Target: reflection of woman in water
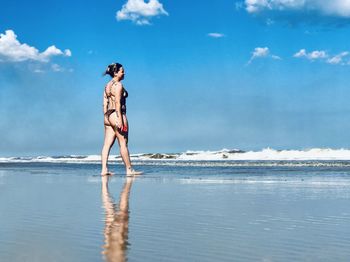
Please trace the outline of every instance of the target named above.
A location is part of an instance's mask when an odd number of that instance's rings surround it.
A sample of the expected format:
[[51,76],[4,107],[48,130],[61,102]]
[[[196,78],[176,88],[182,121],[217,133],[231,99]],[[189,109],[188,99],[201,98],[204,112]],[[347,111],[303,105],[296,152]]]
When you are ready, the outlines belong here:
[[126,174],[129,176],[141,174],[141,172],[138,172],[132,169],[128,148],[128,134],[129,128],[126,113],[126,98],[128,97],[128,93],[124,88],[121,82],[124,78],[124,69],[122,65],[118,63],[115,63],[108,66],[105,72],[105,75],[109,75],[113,78],[106,86],[104,90],[103,108],[104,116],[104,124],[105,134],[104,143],[101,156],[102,166],[101,175],[109,174],[107,163],[110,150],[114,143],[116,138],[117,138],[119,144],[121,156],[126,168]]
[[129,208],[129,196],[132,184],[134,178],[127,177],[120,196],[120,199],[118,207],[114,202],[113,199],[110,195],[108,189],[108,184],[109,176],[102,176],[102,198],[103,206],[105,210],[105,225],[104,232],[105,242],[103,254],[108,262],[121,262],[126,261],[126,251],[128,243]]

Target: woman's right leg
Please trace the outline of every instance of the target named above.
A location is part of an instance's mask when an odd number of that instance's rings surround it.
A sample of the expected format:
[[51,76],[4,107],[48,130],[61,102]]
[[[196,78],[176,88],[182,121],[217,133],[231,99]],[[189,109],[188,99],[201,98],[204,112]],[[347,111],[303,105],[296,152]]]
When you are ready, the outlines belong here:
[[102,149],[101,158],[102,166],[101,175],[109,174],[108,173],[108,168],[107,166],[108,158],[110,151],[110,150],[114,143],[116,138],[115,133],[112,127],[108,125],[104,125],[105,131],[104,144]]
[[130,158],[129,152],[127,144],[127,138],[126,138],[117,131],[116,132],[116,137],[117,137],[120,149],[120,153],[122,157],[123,161],[125,165],[126,171],[126,175],[129,176],[141,175],[143,173],[139,171],[136,171],[132,168]]
[[129,152],[127,145],[127,141],[125,137],[122,135],[116,130],[115,133],[115,137],[116,135],[119,145],[120,149],[120,153],[123,161],[125,165],[127,172],[129,168],[130,170],[131,168],[131,164]]

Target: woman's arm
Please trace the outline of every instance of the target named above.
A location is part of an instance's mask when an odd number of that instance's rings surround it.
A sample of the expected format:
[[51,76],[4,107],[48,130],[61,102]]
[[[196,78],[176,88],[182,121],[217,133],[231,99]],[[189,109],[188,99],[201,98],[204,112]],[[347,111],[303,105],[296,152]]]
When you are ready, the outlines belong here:
[[115,102],[117,118],[117,126],[118,128],[122,128],[123,126],[121,110],[121,104],[120,104],[123,88],[122,84],[120,83],[116,83],[118,84],[113,85],[112,91],[113,89],[115,97]]
[[103,99],[103,113],[105,114],[107,111],[108,97],[107,99],[106,93],[104,90]]

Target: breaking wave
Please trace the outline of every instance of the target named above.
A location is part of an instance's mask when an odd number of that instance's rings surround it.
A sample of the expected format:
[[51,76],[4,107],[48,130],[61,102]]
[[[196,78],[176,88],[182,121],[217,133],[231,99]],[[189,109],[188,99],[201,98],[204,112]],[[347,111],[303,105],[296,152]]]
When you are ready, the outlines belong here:
[[[147,165],[171,165],[182,166],[180,165],[203,166],[207,165],[212,166],[311,166],[350,166],[350,150],[346,149],[326,149],[316,148],[305,150],[276,150],[269,148],[258,151],[244,151],[236,149],[231,150],[227,149],[223,149],[218,151],[188,151],[181,153],[144,153],[131,155],[131,159],[135,164],[140,163]],[[0,163],[81,163],[100,163],[100,155],[63,155],[61,156],[48,156],[26,157],[0,157]],[[109,161],[113,163],[121,161],[120,155],[111,155]]]

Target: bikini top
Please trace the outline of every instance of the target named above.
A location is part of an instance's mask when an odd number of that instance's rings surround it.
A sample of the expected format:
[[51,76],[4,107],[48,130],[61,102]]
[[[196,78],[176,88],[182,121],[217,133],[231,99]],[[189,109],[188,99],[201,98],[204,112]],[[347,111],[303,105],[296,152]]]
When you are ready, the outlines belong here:
[[[108,95],[107,90],[107,85],[105,88],[105,94],[107,98],[107,110],[116,110],[116,104],[115,97],[116,96],[112,95],[111,90]],[[122,95],[120,100],[121,110],[122,113],[126,113],[126,98],[128,97],[128,93],[123,87],[122,91]],[[115,83],[115,81],[113,80],[111,86],[110,84],[111,88]]]

